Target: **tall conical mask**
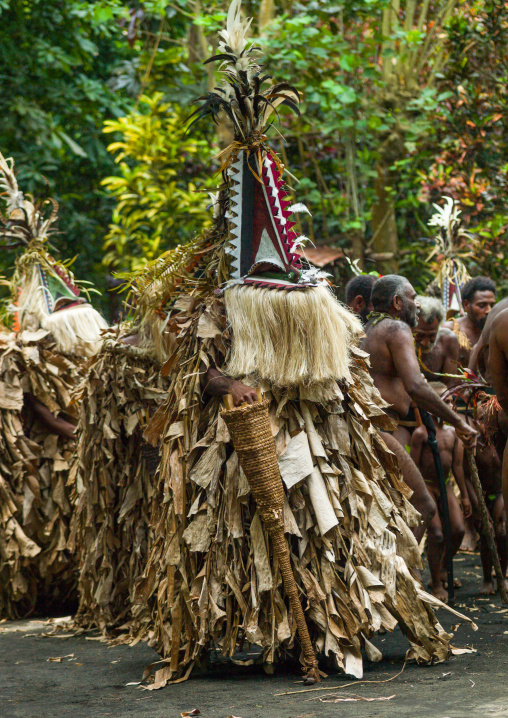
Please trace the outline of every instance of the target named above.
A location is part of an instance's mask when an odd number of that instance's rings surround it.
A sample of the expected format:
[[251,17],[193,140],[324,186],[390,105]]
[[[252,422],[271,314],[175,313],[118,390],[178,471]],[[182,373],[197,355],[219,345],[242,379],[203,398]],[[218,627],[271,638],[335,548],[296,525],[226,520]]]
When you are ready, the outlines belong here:
[[214,246],[219,246],[216,279],[219,291],[223,294],[227,319],[232,331],[230,359],[225,372],[235,378],[247,377],[272,387],[304,389],[306,395],[321,400],[336,397],[338,381],[351,382],[351,348],[361,331],[360,323],[333,295],[325,273],[309,266],[304,268],[295,250],[306,239],[296,235],[291,217],[294,211],[309,211],[301,204],[291,205],[284,181],[284,167],[277,155],[268,145],[265,133],[269,119],[282,105],[299,114],[299,92],[287,83],[272,83],[255,59],[261,49],[245,41],[250,20],[241,21],[239,0],[233,0],[228,13],[226,29],[222,31],[218,54],[206,62],[221,62],[222,84],[199,100],[201,106],[193,113],[194,121],[210,114],[215,122],[220,112],[224,112],[234,126],[234,140],[220,155],[223,182],[216,205]]
[[198,101],[204,101],[193,114],[194,121],[210,114],[215,121],[220,111],[224,112],[233,124],[234,141],[221,156],[226,156],[223,166],[228,196],[226,215],[228,222],[229,233],[225,250],[230,256],[228,286],[232,284],[245,284],[282,289],[301,289],[316,285],[324,280],[317,271],[302,270],[299,256],[294,251],[301,241],[293,230],[295,223],[290,219],[294,210],[309,211],[302,205],[291,206],[283,177],[284,168],[275,152],[267,146],[265,132],[269,118],[283,104],[298,113],[299,93],[288,83],[271,83],[271,77],[262,73],[262,68],[254,58],[261,52],[259,47],[247,44],[246,34],[252,20],[241,21],[240,0],[233,0],[228,13],[226,29],[220,32],[219,53],[205,62],[221,62],[220,70],[222,77],[221,85]]
[[107,323],[83,296],[68,267],[52,258],[46,249],[54,231],[59,205],[51,199],[37,203],[25,197],[19,189],[14,172],[14,163],[12,159],[6,160],[0,152],[0,188],[6,204],[5,215],[0,215],[0,246],[8,248],[22,248],[23,252],[16,261],[16,269],[11,284],[11,310],[14,315],[13,328],[17,331],[43,329],[51,333],[60,351],[81,354],[89,356],[100,348],[101,331],[107,328]]

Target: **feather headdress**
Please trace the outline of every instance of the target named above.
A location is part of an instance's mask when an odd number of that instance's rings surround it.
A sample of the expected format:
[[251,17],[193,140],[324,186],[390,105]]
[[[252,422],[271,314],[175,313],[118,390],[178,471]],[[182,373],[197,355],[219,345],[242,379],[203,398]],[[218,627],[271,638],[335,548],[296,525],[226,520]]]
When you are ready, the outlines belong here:
[[43,328],[52,334],[60,350],[67,352],[79,352],[89,355],[98,349],[101,331],[107,328],[107,324],[97,311],[81,296],[83,287],[79,287],[67,265],[57,261],[48,252],[49,240],[56,232],[56,223],[58,215],[58,203],[50,198],[36,203],[31,196],[26,196],[20,191],[14,171],[13,158],[5,159],[0,152],[0,187],[5,204],[4,213],[0,213],[0,246],[11,249],[20,247],[24,250],[16,261],[16,268],[11,283],[11,299],[10,310],[14,315],[14,330]]
[[189,116],[193,123],[207,116],[217,123],[221,111],[230,119],[234,129],[234,142],[220,154],[224,183],[219,198],[216,222],[221,223],[223,260],[218,262],[218,279],[224,289],[240,283],[281,290],[304,289],[326,283],[324,278],[314,272],[305,272],[294,249],[304,241],[292,231],[295,224],[290,217],[296,212],[309,210],[301,203],[291,204],[284,183],[284,167],[275,152],[268,146],[266,134],[269,121],[282,105],[299,114],[299,92],[287,82],[275,83],[258,62],[261,49],[248,41],[246,35],[251,23],[250,19],[242,20],[240,0],[233,0],[228,12],[226,26],[220,33],[218,53],[204,63],[219,62],[221,84],[197,100],[199,107]]
[[263,134],[270,116],[277,111],[278,105],[286,105],[298,114],[299,92],[287,82],[272,84],[262,87],[272,79],[269,75],[262,75],[262,68],[257,62],[256,58],[261,52],[261,48],[254,45],[249,45],[246,36],[253,18],[241,21],[241,0],[233,0],[228,12],[226,28],[220,32],[219,53],[205,61],[204,65],[213,62],[221,62],[220,69],[222,76],[222,84],[194,102],[203,102],[191,116],[195,122],[206,116],[211,116],[216,123],[220,110],[224,111],[234,125],[235,139],[252,145],[254,139],[261,141],[261,137],[254,138],[253,133]]
[[442,294],[445,310],[452,313],[461,310],[462,304],[460,287],[470,278],[465,263],[469,258],[473,257],[479,246],[479,241],[473,234],[461,226],[460,211],[458,203],[450,197],[444,196],[445,203],[443,207],[433,204],[436,211],[428,222],[430,227],[436,227],[437,231],[434,237],[435,246],[429,255],[428,260],[435,258],[438,267],[437,278]]

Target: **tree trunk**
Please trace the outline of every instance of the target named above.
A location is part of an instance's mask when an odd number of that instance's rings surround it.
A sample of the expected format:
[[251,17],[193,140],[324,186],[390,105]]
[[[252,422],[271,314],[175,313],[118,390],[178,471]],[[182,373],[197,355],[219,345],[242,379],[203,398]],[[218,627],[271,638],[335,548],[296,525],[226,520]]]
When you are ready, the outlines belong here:
[[[348,243],[352,249],[352,253],[353,261],[358,260],[357,266],[363,271],[365,271],[364,244],[363,232],[356,230],[351,230],[351,232],[348,232]],[[367,272],[371,268],[367,268]]]
[[261,0],[258,18],[259,32],[261,33],[266,25],[273,19],[275,12],[275,5],[274,0]]
[[395,216],[395,207],[393,198],[388,188],[394,185],[395,178],[390,177],[390,169],[380,162],[377,166],[377,176],[375,182],[376,201],[373,207],[372,213],[373,236],[371,243],[374,255],[384,255],[383,260],[378,262],[377,268],[382,274],[397,273],[398,269],[398,239]]

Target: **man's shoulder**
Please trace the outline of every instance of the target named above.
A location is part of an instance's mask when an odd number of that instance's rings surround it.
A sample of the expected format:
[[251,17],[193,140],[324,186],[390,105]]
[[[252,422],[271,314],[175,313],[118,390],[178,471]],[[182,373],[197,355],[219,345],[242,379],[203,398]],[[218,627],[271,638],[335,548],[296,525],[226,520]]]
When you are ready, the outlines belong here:
[[438,340],[442,343],[448,345],[458,345],[458,340],[457,336],[454,331],[447,326],[443,325],[439,330],[438,336]]
[[490,332],[490,340],[496,338],[497,340],[502,339],[506,342],[508,342],[508,307],[500,312],[494,319],[491,325]]
[[442,327],[451,330],[453,333],[458,328],[464,331],[463,326],[467,319],[467,316],[462,316],[458,317],[454,317],[448,320],[443,323]]
[[411,437],[411,441],[412,445],[422,443],[427,441],[428,436],[427,431],[424,425],[419,425],[421,426],[416,427],[413,432]]
[[365,331],[367,334],[375,330],[380,333],[403,331],[410,332],[409,326],[403,321],[387,315],[380,318],[373,317],[365,327]]
[[493,323],[492,326],[496,326],[505,325],[508,323],[508,307],[506,307],[498,313],[496,317],[493,319]]

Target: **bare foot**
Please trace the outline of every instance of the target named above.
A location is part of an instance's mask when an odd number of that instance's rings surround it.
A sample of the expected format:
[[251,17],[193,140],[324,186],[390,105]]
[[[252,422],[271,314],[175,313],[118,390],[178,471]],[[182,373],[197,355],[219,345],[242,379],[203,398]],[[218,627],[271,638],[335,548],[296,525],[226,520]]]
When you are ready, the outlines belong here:
[[[459,579],[454,577],[454,588],[462,588],[462,584],[460,580]],[[448,586],[447,576],[446,575],[442,577],[442,582],[445,588],[446,588],[447,590]]]
[[492,581],[484,581],[482,587],[479,592],[480,595],[484,595],[487,596],[491,595],[495,595],[496,591],[496,590]]
[[470,553],[475,553],[478,539],[477,536],[472,533],[466,531],[463,538],[459,551]]
[[447,592],[442,584],[440,584],[436,586],[433,586],[431,592],[435,597],[439,599],[445,603],[448,601],[448,592]]

